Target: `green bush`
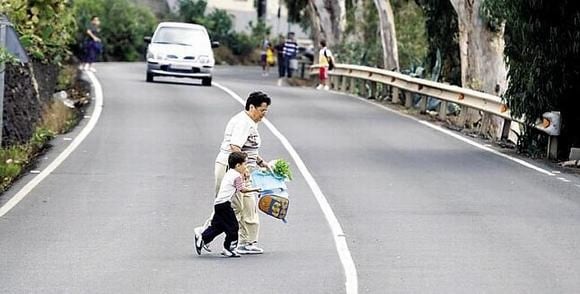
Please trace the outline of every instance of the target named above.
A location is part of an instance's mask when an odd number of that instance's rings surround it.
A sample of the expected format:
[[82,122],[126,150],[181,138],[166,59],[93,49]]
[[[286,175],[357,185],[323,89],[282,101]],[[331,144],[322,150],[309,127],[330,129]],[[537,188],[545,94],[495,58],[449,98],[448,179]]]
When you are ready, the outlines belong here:
[[219,9],[214,9],[203,21],[203,25],[207,28],[211,35],[212,39],[219,40],[228,38],[228,36],[232,34],[233,26],[233,22],[232,17],[227,11]]
[[20,41],[27,50],[31,57],[44,63],[59,64],[70,56],[71,52],[67,49],[74,41],[74,32],[76,29],[76,25],[72,9],[69,6],[70,0],[33,1],[21,0],[2,0],[0,3],[0,12],[7,15],[9,19],[14,25],[17,31],[20,35]]
[[75,0],[75,13],[79,27],[76,37],[77,43],[75,47],[75,51],[78,55],[82,54],[82,45],[86,39],[86,31],[90,23],[91,16],[98,16],[101,21],[101,37],[104,47],[103,59],[106,61],[134,61],[144,59],[144,54],[146,45],[142,37],[151,35],[158,21],[151,10],[149,8],[138,6],[127,0]]
[[205,18],[205,13],[207,6],[207,1],[203,0],[179,0],[179,16],[180,20],[184,22],[195,23],[200,24],[204,22]]
[[47,128],[41,127],[37,127],[35,132],[32,137],[30,143],[32,147],[36,150],[38,150],[42,149],[45,144],[49,141],[54,138],[55,134],[56,133]]

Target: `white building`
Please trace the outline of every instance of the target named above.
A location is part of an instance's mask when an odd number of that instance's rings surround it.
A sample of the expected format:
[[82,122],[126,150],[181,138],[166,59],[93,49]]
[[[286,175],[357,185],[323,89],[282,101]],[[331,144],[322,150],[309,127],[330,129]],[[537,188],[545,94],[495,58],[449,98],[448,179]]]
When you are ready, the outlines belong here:
[[[234,30],[239,31],[249,31],[248,23],[251,21],[255,24],[257,21],[257,11],[255,6],[255,0],[206,0],[208,4],[208,12],[214,9],[222,9],[227,11],[234,16]],[[303,32],[298,24],[289,24],[287,21],[287,10],[280,0],[267,0],[267,9],[266,22],[272,29],[272,36],[275,36],[279,34],[285,34],[290,31],[296,32],[298,38],[300,38],[309,36],[304,32]],[[169,6],[174,10],[178,9],[179,0],[167,0]],[[280,18],[278,18],[278,10],[280,7]]]

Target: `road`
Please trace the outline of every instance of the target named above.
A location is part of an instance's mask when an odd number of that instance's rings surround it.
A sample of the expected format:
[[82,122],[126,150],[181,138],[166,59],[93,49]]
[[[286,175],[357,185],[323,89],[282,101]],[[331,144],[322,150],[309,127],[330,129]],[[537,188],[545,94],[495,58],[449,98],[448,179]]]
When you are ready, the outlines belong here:
[[[104,90],[104,109],[95,128],[81,145],[53,172],[0,220],[0,293],[345,293],[345,272],[328,223],[310,187],[281,141],[263,124],[259,127],[263,140],[261,155],[267,159],[286,158],[293,164],[295,180],[289,184],[291,199],[287,225],[262,214],[261,244],[266,254],[231,260],[213,254],[193,255],[192,228],[202,223],[212,210],[213,163],[227,120],[241,109],[241,105],[219,87],[200,87],[197,81],[163,78],[155,83],[144,83],[144,65],[137,63],[100,64],[97,75]],[[305,88],[277,87],[274,77],[262,78],[256,68],[218,68],[214,81],[243,97],[259,88],[274,98],[267,118],[291,143],[317,183],[342,227],[356,269],[359,293],[574,293],[580,288],[580,178],[567,174],[570,184],[468,144],[415,121],[353,97]],[[18,185],[1,198],[0,204],[16,192]],[[46,155],[48,161],[57,156],[57,148]],[[219,240],[211,248],[219,252]]]

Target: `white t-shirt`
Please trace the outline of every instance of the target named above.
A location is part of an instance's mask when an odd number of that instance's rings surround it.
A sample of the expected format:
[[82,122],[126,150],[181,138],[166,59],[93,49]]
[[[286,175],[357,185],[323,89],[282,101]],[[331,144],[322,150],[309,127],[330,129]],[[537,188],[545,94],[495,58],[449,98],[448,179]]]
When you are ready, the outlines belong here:
[[[332,52],[326,47],[325,47],[321,49],[319,53],[319,64],[322,66],[327,66],[329,65],[328,58],[333,58]],[[326,51],[326,55],[325,57],[325,53]]]
[[234,194],[240,191],[243,187],[243,181],[242,176],[239,172],[234,169],[229,169],[224,176],[221,182],[219,190],[214,202],[215,205],[224,203],[230,201]]
[[246,164],[250,167],[256,167],[257,165],[258,150],[261,144],[261,140],[259,135],[257,123],[253,121],[245,111],[242,111],[231,118],[226,127],[224,134],[224,138],[221,144],[219,154],[217,155],[216,162],[226,165],[228,165],[228,157],[231,152],[230,145],[234,145],[240,147],[242,152],[246,153],[248,156]]

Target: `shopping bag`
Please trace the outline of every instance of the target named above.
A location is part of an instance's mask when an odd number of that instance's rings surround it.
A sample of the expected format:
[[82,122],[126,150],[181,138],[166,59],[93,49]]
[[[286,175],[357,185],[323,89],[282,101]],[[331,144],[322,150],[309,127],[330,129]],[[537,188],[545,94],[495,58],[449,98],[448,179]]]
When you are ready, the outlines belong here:
[[275,218],[280,219],[286,222],[285,217],[286,219],[287,212],[289,205],[289,195],[287,191],[286,183],[284,178],[278,177],[269,172],[265,172],[260,170],[257,170],[251,173],[252,181],[253,186],[260,188],[261,190],[258,203],[258,209],[264,213]]

